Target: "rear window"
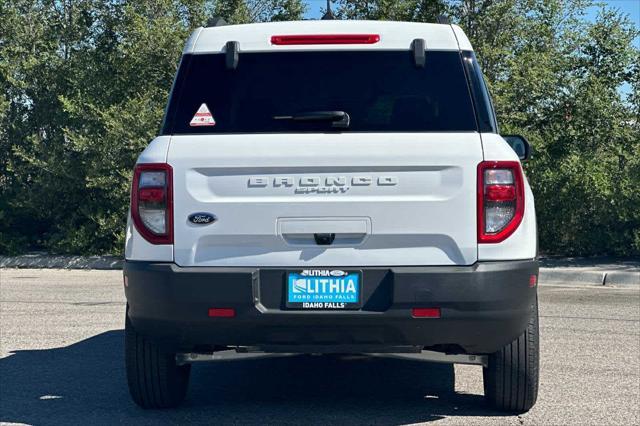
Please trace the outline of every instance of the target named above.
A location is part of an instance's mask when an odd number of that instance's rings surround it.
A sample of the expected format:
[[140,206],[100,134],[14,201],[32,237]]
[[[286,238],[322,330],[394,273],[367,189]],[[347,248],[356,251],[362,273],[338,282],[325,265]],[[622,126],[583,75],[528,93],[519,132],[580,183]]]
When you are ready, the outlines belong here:
[[[476,131],[477,127],[468,86],[459,52],[427,51],[425,68],[416,68],[410,51],[316,51],[312,52],[278,52],[240,53],[237,70],[226,69],[225,54],[184,55],[167,111],[163,128],[163,134],[271,133],[332,131],[373,132],[451,132]],[[300,121],[274,118],[319,111],[343,111],[350,116],[349,128],[333,128],[330,121]],[[192,121],[198,110],[203,111],[203,103],[213,119],[207,117],[209,125],[193,125]]]

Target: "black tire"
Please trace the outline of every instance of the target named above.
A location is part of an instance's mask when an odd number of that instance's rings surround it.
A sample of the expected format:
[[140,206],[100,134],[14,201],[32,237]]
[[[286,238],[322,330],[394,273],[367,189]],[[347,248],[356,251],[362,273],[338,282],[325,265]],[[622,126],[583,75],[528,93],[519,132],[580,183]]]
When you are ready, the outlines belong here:
[[522,413],[532,409],[537,399],[539,379],[539,339],[538,308],[536,299],[527,328],[523,334],[500,350],[490,355],[488,359],[488,367],[483,368],[484,390],[486,399],[496,409],[516,413]]
[[190,365],[178,366],[174,354],[163,350],[157,345],[135,331],[127,315],[126,314],[125,327],[125,359],[128,385],[131,396],[135,403],[141,407],[147,409],[170,408],[178,406],[184,399],[187,391],[190,373]]

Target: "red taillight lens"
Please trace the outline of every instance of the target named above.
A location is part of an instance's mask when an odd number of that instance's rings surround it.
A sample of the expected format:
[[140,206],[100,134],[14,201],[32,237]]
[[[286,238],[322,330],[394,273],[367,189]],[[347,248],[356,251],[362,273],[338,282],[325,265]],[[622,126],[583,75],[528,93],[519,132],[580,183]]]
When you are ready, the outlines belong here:
[[164,196],[165,192],[164,188],[139,188],[139,201],[154,203],[160,203],[164,201]]
[[497,243],[503,241],[515,231],[521,222],[524,214],[524,193],[523,178],[520,163],[515,161],[489,161],[478,164],[478,189],[477,193],[478,237],[478,243]]
[[134,224],[139,233],[148,241],[154,244],[173,244],[173,217],[172,168],[168,164],[160,163],[158,164],[138,164],[134,171],[131,198],[131,213]]
[[316,44],[320,45],[325,44],[374,44],[381,40],[379,34],[323,34],[321,35],[275,35],[271,37],[271,43],[275,45],[312,45]]
[[510,201],[515,200],[515,187],[512,185],[485,185],[485,199],[489,201],[499,202]]

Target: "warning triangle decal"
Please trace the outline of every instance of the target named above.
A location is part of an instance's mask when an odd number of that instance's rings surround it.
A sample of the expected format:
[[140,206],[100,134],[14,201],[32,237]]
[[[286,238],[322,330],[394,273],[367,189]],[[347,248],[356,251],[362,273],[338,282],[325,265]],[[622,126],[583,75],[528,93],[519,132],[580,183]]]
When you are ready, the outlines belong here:
[[193,117],[190,123],[190,126],[215,126],[216,123],[210,111],[204,102],[199,108]]

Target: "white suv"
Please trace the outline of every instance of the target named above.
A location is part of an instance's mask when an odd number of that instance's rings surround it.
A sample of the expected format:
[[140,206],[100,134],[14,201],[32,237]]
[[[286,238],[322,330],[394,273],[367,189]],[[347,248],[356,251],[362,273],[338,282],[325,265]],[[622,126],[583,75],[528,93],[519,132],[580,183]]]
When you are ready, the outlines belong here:
[[459,26],[444,24],[355,21],[308,21],[197,28],[187,41],[168,104],[161,133],[139,157],[134,174],[126,240],[125,289],[128,304],[126,320],[126,362],[130,391],[135,402],[144,407],[175,407],[185,396],[192,361],[209,360],[220,350],[311,353],[421,352],[426,359],[479,364],[484,368],[485,396],[496,407],[515,412],[527,411],[536,402],[538,383],[537,245],[534,200],[519,160],[528,156],[528,145],[522,137],[499,135],[491,101],[471,45]]

